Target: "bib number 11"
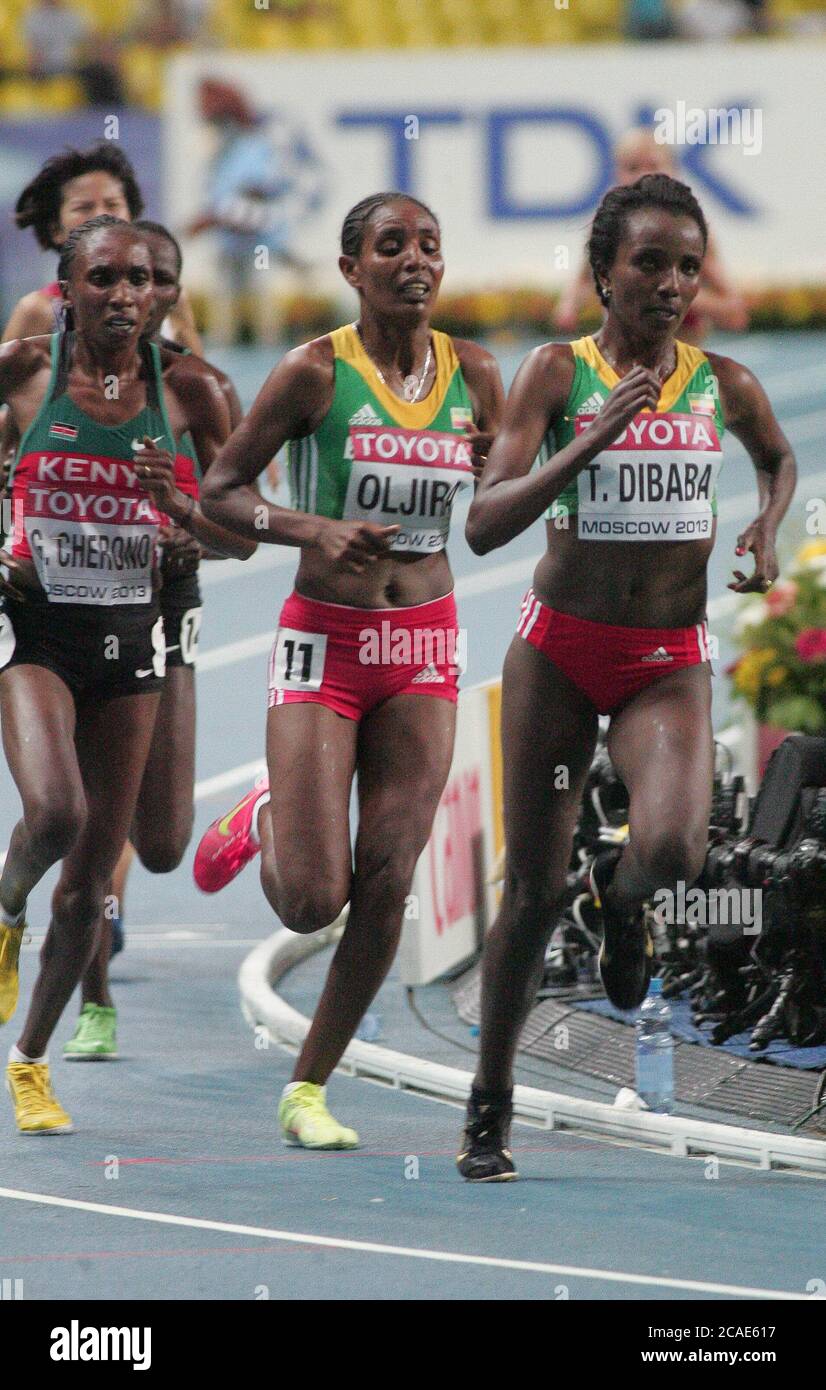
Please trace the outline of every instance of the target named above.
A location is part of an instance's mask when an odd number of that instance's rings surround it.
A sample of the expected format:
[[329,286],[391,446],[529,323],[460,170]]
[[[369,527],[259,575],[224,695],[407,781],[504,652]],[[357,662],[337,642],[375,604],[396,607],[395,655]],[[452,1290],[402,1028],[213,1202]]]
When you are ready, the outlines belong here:
[[276,641],[274,668],[274,684],[277,689],[318,690],[323,680],[327,640],[327,634],[305,633],[290,629],[280,629]]

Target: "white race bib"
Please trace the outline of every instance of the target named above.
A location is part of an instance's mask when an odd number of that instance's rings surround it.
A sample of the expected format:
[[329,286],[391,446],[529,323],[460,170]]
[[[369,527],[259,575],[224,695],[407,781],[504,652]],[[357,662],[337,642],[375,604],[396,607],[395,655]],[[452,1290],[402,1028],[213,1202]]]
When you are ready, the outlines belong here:
[[[578,474],[578,531],[579,539],[629,541],[684,541],[711,538],[713,525],[713,497],[723,456],[714,419],[705,414],[640,414],[630,423],[622,434]],[[587,428],[595,417],[585,416],[576,418],[576,434]]]

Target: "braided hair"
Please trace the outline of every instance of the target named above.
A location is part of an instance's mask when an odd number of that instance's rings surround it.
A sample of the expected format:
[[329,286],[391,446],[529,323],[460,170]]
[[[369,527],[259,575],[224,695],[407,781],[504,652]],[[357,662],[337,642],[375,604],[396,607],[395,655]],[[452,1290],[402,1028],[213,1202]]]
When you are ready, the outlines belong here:
[[696,222],[702,234],[704,251],[708,242],[708,227],[699,203],[689,187],[685,184],[664,174],[643,175],[634,184],[613,188],[606,193],[595,213],[587,246],[587,254],[599,299],[605,307],[609,302],[599,277],[613,265],[631,213],[644,208],[652,207],[664,210],[676,216],[689,216]]
[[364,198],[349,211],[344,220],[341,232],[341,254],[357,258],[361,253],[366,227],[373,214],[380,208],[398,201],[408,201],[419,207],[439,226],[438,218],[426,204],[409,194],[397,190],[378,193]]
[[[133,223],[127,222],[110,214],[100,214],[77,227],[70,233],[60,250],[57,272],[58,283],[62,285],[68,281],[78,251],[97,230],[113,227],[125,229],[134,235],[135,241],[144,241],[140,231]],[[71,306],[64,303],[62,310],[63,327],[68,330],[74,327],[73,316]]]

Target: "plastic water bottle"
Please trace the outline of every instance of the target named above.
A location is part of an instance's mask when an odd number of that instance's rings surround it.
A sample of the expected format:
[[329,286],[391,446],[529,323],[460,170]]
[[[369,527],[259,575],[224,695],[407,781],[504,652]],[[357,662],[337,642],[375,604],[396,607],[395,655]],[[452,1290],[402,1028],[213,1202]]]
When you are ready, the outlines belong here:
[[669,1113],[673,1110],[674,1093],[673,1062],[674,1043],[670,1031],[671,1010],[662,996],[662,978],[652,978],[648,994],[641,1006],[636,1025],[637,1048],[636,1055],[637,1093],[652,1112]]
[[382,1021],[380,1016],[371,1012],[369,1012],[364,1015],[357,1028],[354,1035],[356,1039],[368,1042],[373,1042],[377,1040],[381,1037],[381,1027]]

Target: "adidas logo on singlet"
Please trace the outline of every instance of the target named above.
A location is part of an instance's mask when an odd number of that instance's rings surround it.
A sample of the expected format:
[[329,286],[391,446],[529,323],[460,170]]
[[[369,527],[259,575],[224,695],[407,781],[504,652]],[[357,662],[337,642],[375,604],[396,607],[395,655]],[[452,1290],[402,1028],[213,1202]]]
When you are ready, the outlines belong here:
[[643,662],[650,662],[654,663],[667,662],[672,662],[674,659],[666,650],[663,646],[659,646],[656,650],[639,658]]
[[433,663],[430,663],[412,679],[411,683],[444,683],[445,679],[444,675],[440,674]]
[[365,403],[349,420],[350,425],[380,425],[384,422],[376,415],[374,408],[368,403]]
[[601,409],[604,404],[604,399],[599,393],[594,392],[588,399],[577,408],[576,414],[579,415],[587,414],[591,415],[596,413]]

